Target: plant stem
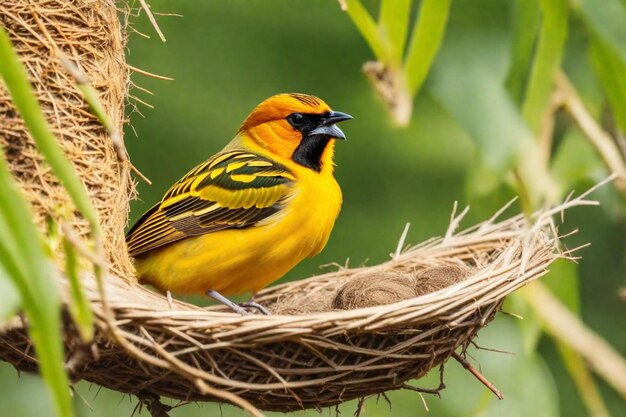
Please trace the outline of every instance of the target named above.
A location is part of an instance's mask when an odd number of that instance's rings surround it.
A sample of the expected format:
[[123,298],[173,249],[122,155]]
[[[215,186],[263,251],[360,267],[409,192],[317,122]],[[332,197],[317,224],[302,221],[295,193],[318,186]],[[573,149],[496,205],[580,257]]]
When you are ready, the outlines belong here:
[[608,169],[617,176],[615,184],[620,191],[626,195],[626,164],[617,145],[610,135],[603,130],[591,115],[564,73],[560,72],[557,77],[557,86],[561,91],[565,108],[589,140],[599,153]]
[[596,372],[626,400],[626,362],[605,340],[590,329],[574,314],[568,309],[540,282],[536,282],[524,288],[520,292],[531,305],[550,335],[582,356],[592,369]]

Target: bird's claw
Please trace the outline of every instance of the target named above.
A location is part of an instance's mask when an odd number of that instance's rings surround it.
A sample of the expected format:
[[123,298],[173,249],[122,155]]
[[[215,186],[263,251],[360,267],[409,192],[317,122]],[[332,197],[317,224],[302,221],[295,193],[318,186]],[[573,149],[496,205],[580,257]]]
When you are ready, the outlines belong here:
[[269,316],[271,314],[266,308],[254,301],[250,300],[250,301],[243,303],[239,304],[240,307],[249,308],[253,308],[260,312],[263,315]]
[[265,308],[259,304],[251,300],[245,303],[237,304],[222,295],[219,292],[212,290],[207,291],[207,295],[217,301],[225,305],[235,312],[243,316],[250,314],[245,308],[253,308],[260,312],[261,314],[266,315],[271,315],[271,313]]

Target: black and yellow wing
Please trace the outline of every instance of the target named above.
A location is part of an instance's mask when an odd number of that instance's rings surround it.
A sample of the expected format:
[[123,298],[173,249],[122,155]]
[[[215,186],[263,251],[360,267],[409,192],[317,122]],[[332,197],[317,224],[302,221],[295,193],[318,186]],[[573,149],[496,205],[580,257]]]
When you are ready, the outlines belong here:
[[169,189],[160,203],[148,210],[130,230],[126,237],[129,252],[132,257],[191,236],[196,236],[230,228],[244,228],[256,224],[281,210],[292,193],[295,179],[292,173],[284,166],[264,157],[241,150],[222,152],[196,167]]

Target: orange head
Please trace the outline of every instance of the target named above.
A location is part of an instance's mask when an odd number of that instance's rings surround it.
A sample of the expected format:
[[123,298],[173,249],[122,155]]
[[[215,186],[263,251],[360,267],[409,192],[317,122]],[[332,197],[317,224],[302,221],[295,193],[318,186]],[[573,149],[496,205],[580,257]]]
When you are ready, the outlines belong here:
[[290,159],[299,164],[319,172],[325,161],[332,158],[332,140],[339,139],[345,139],[345,135],[335,124],[342,121],[352,119],[350,115],[340,112],[332,111],[328,105],[319,98],[308,95],[294,93],[275,95],[260,103],[249,115],[238,131],[245,134],[256,143],[273,154],[282,158]]

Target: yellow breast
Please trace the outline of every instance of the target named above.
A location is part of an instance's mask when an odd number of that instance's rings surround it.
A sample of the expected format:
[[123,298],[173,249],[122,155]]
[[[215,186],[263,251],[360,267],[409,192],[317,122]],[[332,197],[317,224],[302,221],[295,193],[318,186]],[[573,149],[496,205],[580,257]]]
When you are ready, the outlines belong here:
[[146,256],[137,258],[136,266],[142,281],[149,283],[162,290],[169,290],[179,293],[204,293],[209,290],[215,290],[225,295],[249,292],[254,293],[281,277],[302,260],[315,255],[323,249],[327,242],[340,209],[342,198],[340,189],[332,174],[332,165],[318,173],[294,164],[288,167],[293,171],[297,179],[293,196],[282,210],[254,226],[242,229],[230,229],[187,238],[151,252]]

